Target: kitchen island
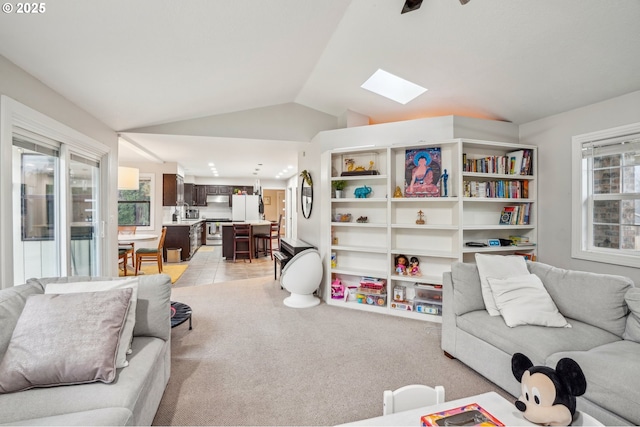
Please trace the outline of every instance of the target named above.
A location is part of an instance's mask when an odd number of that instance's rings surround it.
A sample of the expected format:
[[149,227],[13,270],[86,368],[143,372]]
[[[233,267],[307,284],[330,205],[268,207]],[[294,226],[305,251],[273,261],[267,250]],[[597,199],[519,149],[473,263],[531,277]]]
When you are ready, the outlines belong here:
[[167,222],[163,223],[163,227],[167,227],[163,251],[163,257],[166,262],[167,259],[167,249],[182,249],[180,261],[186,261],[190,260],[200,247],[206,243],[206,226],[205,219],[182,219],[175,222]]
[[255,253],[253,246],[253,235],[260,233],[269,233],[271,221],[262,220],[255,220],[253,221],[241,221],[221,223],[222,229],[222,256],[226,259],[233,259],[234,249],[234,239],[233,224],[251,224],[251,251]]

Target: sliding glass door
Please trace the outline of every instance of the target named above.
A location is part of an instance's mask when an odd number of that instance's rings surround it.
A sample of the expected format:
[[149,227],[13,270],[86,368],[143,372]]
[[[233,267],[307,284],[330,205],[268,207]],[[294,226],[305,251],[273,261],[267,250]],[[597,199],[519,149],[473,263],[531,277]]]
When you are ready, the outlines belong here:
[[98,252],[99,220],[99,172],[99,162],[77,154],[71,153],[69,159],[70,217],[70,262],[71,276],[81,275],[94,276],[98,274],[100,258]]
[[24,283],[28,278],[37,277],[57,276],[61,274],[61,249],[60,215],[61,211],[60,194],[60,171],[59,148],[55,143],[47,144],[24,136],[14,135],[12,152],[13,156],[13,230],[14,284]]
[[100,161],[90,155],[77,153],[65,145],[26,131],[13,135],[12,159],[13,171],[13,252],[14,284],[20,284],[33,277],[68,276],[97,276],[101,270],[100,219],[99,199],[100,179]]

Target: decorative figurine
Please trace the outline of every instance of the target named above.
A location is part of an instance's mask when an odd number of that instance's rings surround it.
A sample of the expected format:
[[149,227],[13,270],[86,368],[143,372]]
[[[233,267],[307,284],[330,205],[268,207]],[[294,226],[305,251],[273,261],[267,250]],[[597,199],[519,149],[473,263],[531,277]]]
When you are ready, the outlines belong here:
[[424,212],[421,210],[419,210],[418,213],[418,219],[416,220],[416,224],[423,225],[425,224],[424,216]]
[[440,195],[443,197],[448,197],[448,176],[447,169],[444,169],[444,171],[440,178]]
[[396,186],[396,188],[393,195],[394,198],[402,198],[403,196],[402,191],[400,187],[401,186]]
[[410,266],[409,275],[414,276],[421,276],[421,274],[419,266],[419,259],[414,256],[410,258]]
[[368,221],[368,217],[364,216],[360,216],[356,221],[356,222],[361,223],[367,223]]
[[365,184],[365,186],[359,187],[355,189],[354,194],[356,198],[366,198],[372,191],[371,187],[367,187]]
[[408,258],[404,255],[400,254],[395,257],[395,262],[396,268],[395,270],[398,275],[407,275],[407,269],[409,262]]

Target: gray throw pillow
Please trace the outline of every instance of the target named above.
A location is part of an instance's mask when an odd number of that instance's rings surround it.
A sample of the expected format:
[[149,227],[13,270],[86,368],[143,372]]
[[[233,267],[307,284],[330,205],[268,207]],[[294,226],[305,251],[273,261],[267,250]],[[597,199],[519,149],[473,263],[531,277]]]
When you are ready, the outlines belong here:
[[626,293],[624,298],[630,310],[630,312],[627,318],[625,330],[622,336],[624,340],[631,340],[640,343],[640,288],[631,288]]
[[63,283],[50,283],[45,286],[45,294],[60,294],[84,292],[90,292],[105,291],[115,289],[131,288],[132,292],[130,305],[125,322],[119,343],[116,364],[116,368],[122,368],[128,366],[127,355],[130,351],[136,317],[137,296],[138,286],[138,276],[130,279],[102,281],[94,281]]
[[14,392],[38,387],[86,383],[100,381],[110,384],[116,377],[116,356],[119,340],[131,299],[132,288],[127,288],[101,292],[40,295],[34,295],[29,297],[17,323],[7,350],[0,364],[0,393]]

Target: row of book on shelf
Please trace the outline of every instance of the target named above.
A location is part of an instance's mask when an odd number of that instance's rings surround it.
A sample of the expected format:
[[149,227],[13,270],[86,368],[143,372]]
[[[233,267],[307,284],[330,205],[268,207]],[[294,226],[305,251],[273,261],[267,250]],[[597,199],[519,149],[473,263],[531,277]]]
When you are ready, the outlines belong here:
[[529,181],[525,180],[505,180],[481,181],[465,180],[463,183],[463,191],[464,197],[493,198],[529,198]]
[[528,225],[530,220],[530,215],[531,203],[525,203],[517,205],[504,206],[500,215],[499,224],[502,225]]
[[533,164],[532,159],[533,153],[531,149],[523,149],[510,152],[500,156],[489,156],[477,158],[469,158],[466,153],[463,153],[463,171],[467,172],[490,173],[516,175],[531,175]]

